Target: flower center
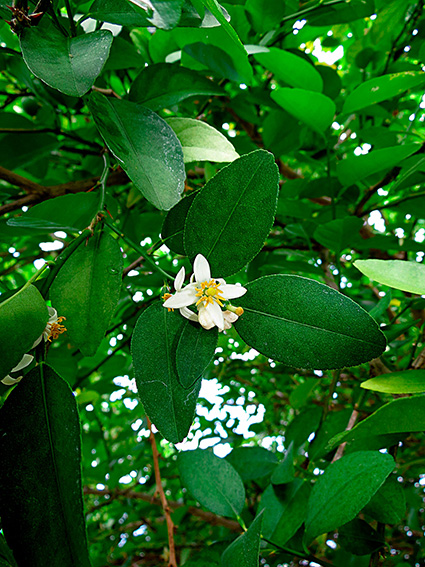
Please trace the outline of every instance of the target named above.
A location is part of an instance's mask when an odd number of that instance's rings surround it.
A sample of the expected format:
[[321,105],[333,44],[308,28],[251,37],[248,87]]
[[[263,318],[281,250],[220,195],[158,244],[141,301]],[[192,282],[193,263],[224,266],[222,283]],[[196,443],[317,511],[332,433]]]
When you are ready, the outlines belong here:
[[220,283],[217,282],[211,279],[210,281],[205,281],[200,284],[201,287],[196,287],[196,296],[200,298],[196,303],[196,307],[203,302],[205,307],[209,304],[218,303],[222,308],[223,306],[222,301],[225,301],[225,298],[221,296]]
[[65,317],[61,316],[62,317],[58,317],[57,322],[50,325],[49,336],[48,334],[47,340],[51,342],[53,338],[54,339],[58,339],[59,335],[63,333],[68,330],[64,326],[60,324],[62,321],[66,319]]

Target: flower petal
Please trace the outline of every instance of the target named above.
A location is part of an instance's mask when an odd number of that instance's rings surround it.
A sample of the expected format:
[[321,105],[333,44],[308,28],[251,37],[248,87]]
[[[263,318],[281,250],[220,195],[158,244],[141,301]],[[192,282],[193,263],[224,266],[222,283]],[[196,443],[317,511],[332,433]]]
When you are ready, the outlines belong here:
[[17,372],[29,365],[33,361],[34,357],[33,356],[28,354],[24,354],[22,358],[18,364],[10,371],[13,372]]
[[179,308],[186,307],[195,303],[198,299],[196,295],[195,284],[189,284],[184,288],[180,291],[178,291],[164,302],[163,306],[167,308]]
[[198,320],[202,327],[208,330],[214,327],[215,325],[213,320],[210,314],[206,308],[207,307],[205,307],[201,305],[198,309]]
[[31,348],[31,349],[36,347],[41,341],[43,337],[44,333],[44,331],[37,340],[36,338],[36,340],[33,344]]
[[220,331],[223,331],[224,327],[224,322],[223,313],[220,307],[217,303],[209,303],[205,308],[216,326],[217,326]]
[[245,294],[247,290],[242,286],[231,284],[226,284],[224,285],[220,285],[220,289],[221,293],[222,296],[229,300],[232,299],[238,298],[244,295]]
[[196,282],[200,282],[209,281],[211,278],[211,274],[210,267],[208,261],[202,254],[198,254],[195,259],[193,265],[195,276]]
[[9,386],[13,385],[19,382],[23,377],[24,376],[21,376],[15,379],[16,378],[13,378],[9,375],[8,375],[0,381],[7,386]]
[[174,287],[176,291],[180,291],[182,287],[185,277],[185,270],[184,266],[183,266],[178,273],[175,279],[174,283]]
[[192,311],[188,308],[186,307],[184,307],[179,309],[181,315],[187,319],[192,320],[190,321],[198,322],[198,315]]
[[50,306],[48,306],[49,320],[48,322],[51,323],[56,323],[58,318],[56,309]]

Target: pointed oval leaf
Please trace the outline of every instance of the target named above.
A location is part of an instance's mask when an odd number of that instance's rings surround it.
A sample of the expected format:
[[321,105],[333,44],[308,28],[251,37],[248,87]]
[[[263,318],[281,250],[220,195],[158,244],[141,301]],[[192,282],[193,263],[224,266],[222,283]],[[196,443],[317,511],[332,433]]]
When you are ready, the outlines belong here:
[[45,364],[41,363],[28,374],[11,393],[0,411],[0,447],[2,458],[0,470],[0,511],[5,537],[19,565],[35,567],[76,567],[90,567],[85,529],[81,477],[81,439],[80,424],[76,402],[72,392],[67,383]]
[[280,544],[285,544],[298,530],[305,520],[307,512],[307,505],[311,489],[310,483],[302,479],[298,478],[283,487],[274,487],[270,484],[262,495],[259,509],[265,509],[264,514],[264,536]]
[[154,111],[176,105],[182,101],[194,96],[223,96],[225,93],[222,88],[209,79],[190,69],[173,64],[165,63],[160,63],[145,67],[132,83],[129,94],[129,100],[143,105]]
[[48,318],[48,312],[46,304],[42,296],[38,290],[34,285],[29,285],[0,303],[0,343],[1,347],[0,366],[0,380],[5,376],[18,364],[24,354],[30,350],[35,340],[41,335],[45,328]]
[[306,278],[290,275],[273,275],[263,277],[246,284],[247,292],[237,303],[244,308],[244,313],[235,324],[236,329],[245,342],[266,356],[298,368],[326,369],[357,365],[377,357],[383,352],[386,346],[385,338],[374,319],[352,300],[327,286]]
[[176,134],[182,145],[184,159],[185,163],[196,161],[225,162],[231,162],[237,159],[239,155],[235,150],[232,144],[217,130],[208,124],[199,120],[188,118],[169,118],[166,121]]
[[394,394],[408,394],[421,393],[425,392],[425,370],[408,370],[406,371],[397,371],[388,374],[384,374],[361,383],[361,387],[365,389],[380,392]]
[[43,25],[24,28],[20,38],[21,49],[24,60],[31,72],[50,86],[70,96],[81,97],[90,89],[101,72],[108,57],[113,38],[110,30],[101,30],[71,38],[66,37],[51,24],[46,26],[43,19]]
[[24,227],[32,231],[39,233],[48,233],[61,230],[68,230],[75,231],[82,230],[88,226],[98,210],[99,202],[99,195],[94,192],[90,193],[81,193],[64,195],[44,201],[34,206],[21,216],[9,219],[6,223],[10,226]]
[[192,203],[198,192],[192,192],[179,201],[166,215],[161,231],[161,235],[162,239],[171,250],[177,254],[186,255],[183,236],[184,234],[184,227],[187,214]]
[[407,144],[403,146],[397,146],[374,150],[365,155],[356,156],[352,155],[337,163],[337,176],[342,185],[349,186],[371,175],[388,169],[396,165],[401,161],[416,152],[419,148],[419,144]]
[[123,258],[117,241],[107,233],[100,231],[90,238],[88,242],[83,242],[72,254],[65,263],[54,280],[50,290],[50,298],[59,315],[66,317],[66,328],[71,341],[80,349],[84,356],[94,356],[105,334],[118,303],[122,280]]
[[339,527],[353,519],[364,507],[381,486],[394,468],[395,464],[391,455],[370,451],[360,451],[345,456],[329,465],[325,471],[316,481],[309,499],[308,508],[305,539],[307,543],[319,535]]
[[201,375],[213,358],[217,344],[218,338],[218,329],[215,327],[209,330],[205,330],[202,326],[195,322],[186,321],[179,339],[176,352],[176,367],[179,380],[181,384],[184,388],[190,388]]
[[[166,439],[173,443],[181,442],[186,437],[194,417],[201,379],[196,380],[189,388],[183,387],[177,374],[176,363],[176,350],[186,321],[179,313],[170,312],[157,302],[144,311],[140,316],[134,329],[131,345],[131,349],[138,392],[146,413],[157,428]],[[190,382],[183,377],[183,383]]]
[[366,81],[362,83],[346,98],[343,109],[343,113],[352,113],[369,106],[389,99],[399,95],[409,89],[425,84],[425,73],[409,72],[383,75]]
[[396,433],[403,433],[425,431],[425,396],[413,396],[408,398],[399,398],[381,407],[370,416],[359,423],[352,430],[342,432],[331,439],[327,448],[331,450],[338,445],[344,442],[368,438],[380,435],[386,435]]
[[318,226],[314,233],[314,237],[319,243],[332,250],[339,252],[352,245],[353,240],[363,226],[363,220],[356,217],[346,217],[344,218],[339,218]]
[[276,469],[278,461],[276,455],[270,451],[260,447],[241,446],[234,449],[225,459],[231,464],[240,475],[244,482],[257,479],[271,474]]
[[309,126],[314,130],[321,134],[332,124],[336,110],[336,106],[332,99],[318,92],[296,88],[279,88],[271,91],[271,98],[278,104],[288,112]]
[[239,516],[245,504],[245,491],[242,480],[234,468],[225,460],[216,456],[209,450],[197,449],[193,451],[183,451],[179,453],[177,462],[182,483],[200,504],[216,514],[231,517]]
[[381,523],[388,524],[396,524],[400,522],[404,516],[406,511],[406,501],[404,488],[402,484],[396,480],[395,476],[391,475],[384,483],[371,499],[364,509],[364,512]]
[[[184,232],[184,243],[187,255],[192,258],[201,253],[209,260],[213,277],[225,277],[237,272],[247,264],[261,249],[273,223],[277,200],[278,188],[278,171],[272,154],[263,150],[257,150],[239,158],[218,172],[197,195],[187,214]],[[239,237],[244,234],[243,240]]]
[[223,553],[221,559],[221,567],[258,567],[259,561],[260,542],[263,518],[263,513],[261,512],[256,517],[246,532],[241,535],[228,546]]
[[255,59],[268,70],[272,72],[277,80],[282,81],[290,86],[320,92],[323,90],[323,81],[321,76],[314,66],[305,59],[289,51],[272,47],[265,52],[254,54]]
[[112,99],[98,93],[92,93],[89,100],[88,104],[97,126],[107,145],[131,179],[147,200],[160,209],[168,210],[179,201],[184,188],[185,172],[181,145],[173,131],[164,120],[146,107],[123,100]]
[[393,260],[374,260],[357,260],[353,265],[369,278],[396,289],[420,295],[425,294],[425,266],[416,262],[411,261]]
[[147,18],[150,23],[160,29],[169,30],[173,29],[178,23],[182,14],[182,6],[185,0],[151,0],[148,5],[142,0],[128,0],[136,9],[139,12],[143,15],[147,13],[147,7],[154,10],[151,16],[148,10]]
[[354,555],[368,555],[382,548],[385,544],[385,540],[382,534],[381,535],[371,526],[363,520],[357,518],[342,526],[338,531],[338,542],[343,549]]

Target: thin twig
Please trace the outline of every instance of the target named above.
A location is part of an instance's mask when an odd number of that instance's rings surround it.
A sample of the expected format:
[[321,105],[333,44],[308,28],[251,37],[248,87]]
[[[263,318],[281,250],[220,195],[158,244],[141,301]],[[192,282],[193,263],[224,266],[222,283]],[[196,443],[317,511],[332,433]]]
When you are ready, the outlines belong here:
[[157,492],[159,493],[161,504],[165,515],[168,533],[169,551],[170,555],[168,565],[170,567],[178,567],[176,558],[174,538],[174,525],[171,516],[171,510],[169,506],[163,489],[159,466],[159,455],[154,434],[152,430],[152,424],[147,416],[147,421],[150,432],[149,440],[152,448],[154,468]]

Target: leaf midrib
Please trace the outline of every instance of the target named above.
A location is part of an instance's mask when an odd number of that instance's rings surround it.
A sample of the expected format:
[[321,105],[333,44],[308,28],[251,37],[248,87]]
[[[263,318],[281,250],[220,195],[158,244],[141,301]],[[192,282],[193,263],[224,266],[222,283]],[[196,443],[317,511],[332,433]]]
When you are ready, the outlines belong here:
[[377,343],[367,341],[363,339],[355,337],[351,335],[340,332],[335,331],[321,327],[285,318],[277,315],[259,311],[248,307],[244,307],[244,311],[251,312],[264,317],[268,317],[276,319],[282,321],[305,327],[321,332],[330,333],[338,336],[350,338],[350,339],[369,345],[373,346]]

